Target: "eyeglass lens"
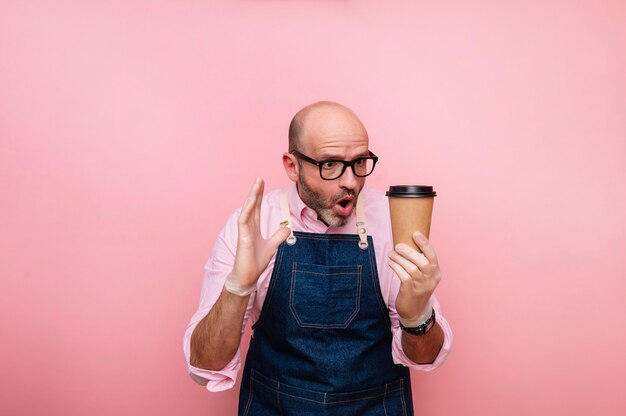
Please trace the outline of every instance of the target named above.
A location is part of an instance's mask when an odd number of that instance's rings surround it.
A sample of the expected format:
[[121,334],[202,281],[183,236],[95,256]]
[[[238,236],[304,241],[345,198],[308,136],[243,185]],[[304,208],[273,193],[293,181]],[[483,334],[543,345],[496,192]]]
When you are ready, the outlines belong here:
[[[322,164],[320,171],[323,179],[335,179],[341,176],[344,171],[344,162],[330,161]],[[352,165],[353,173],[357,176],[361,177],[369,175],[372,171],[374,167],[374,161],[371,159],[358,159]]]

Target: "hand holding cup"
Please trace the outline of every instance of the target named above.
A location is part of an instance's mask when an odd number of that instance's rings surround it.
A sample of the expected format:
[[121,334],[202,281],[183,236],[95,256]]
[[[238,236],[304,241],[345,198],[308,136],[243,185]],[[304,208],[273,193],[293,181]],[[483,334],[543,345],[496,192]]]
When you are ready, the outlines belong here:
[[396,300],[396,309],[401,319],[407,320],[414,320],[421,315],[430,314],[432,306],[429,301],[441,279],[441,272],[439,268],[437,256],[433,247],[426,237],[421,232],[416,232],[412,235],[415,245],[419,246],[420,252],[403,243],[396,244],[394,251],[388,252],[388,261],[390,266],[401,280],[401,285]]

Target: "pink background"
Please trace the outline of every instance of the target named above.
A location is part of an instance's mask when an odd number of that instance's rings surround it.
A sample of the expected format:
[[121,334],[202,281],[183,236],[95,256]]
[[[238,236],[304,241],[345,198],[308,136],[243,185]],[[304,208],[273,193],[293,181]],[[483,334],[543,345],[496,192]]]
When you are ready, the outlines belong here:
[[290,116],[303,105],[322,99],[338,100],[356,110],[370,131],[371,149],[382,159],[368,185],[380,188],[404,182],[433,184],[438,191],[432,233],[445,276],[437,292],[455,332],[455,346],[447,364],[432,374],[413,374],[418,415],[626,415],[623,387],[626,377],[626,265],[624,252],[626,200],[626,4],[621,1],[291,1],[269,0],[193,1],[55,1],[1,1],[0,6],[0,361],[0,415],[122,415],[235,414],[237,390],[211,395],[186,376],[181,337],[197,304],[203,266],[223,221],[242,201],[256,174],[265,177],[268,189],[289,185],[280,163]]

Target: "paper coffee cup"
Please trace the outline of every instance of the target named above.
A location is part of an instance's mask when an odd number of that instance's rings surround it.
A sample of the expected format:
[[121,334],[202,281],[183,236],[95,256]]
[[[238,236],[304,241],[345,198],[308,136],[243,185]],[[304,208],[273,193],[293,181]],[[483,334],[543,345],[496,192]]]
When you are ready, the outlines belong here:
[[398,185],[394,186],[390,186],[386,194],[388,196],[393,236],[394,246],[399,243],[403,243],[420,251],[413,239],[412,235],[415,231],[419,231],[429,239],[434,197],[437,195],[432,186],[416,185]]

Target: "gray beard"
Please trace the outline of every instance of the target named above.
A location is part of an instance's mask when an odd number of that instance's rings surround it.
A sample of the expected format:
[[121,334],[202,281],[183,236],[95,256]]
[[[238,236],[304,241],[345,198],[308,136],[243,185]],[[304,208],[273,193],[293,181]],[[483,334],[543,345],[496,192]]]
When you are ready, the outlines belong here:
[[353,190],[345,190],[327,200],[322,197],[316,192],[311,189],[306,182],[301,172],[299,175],[300,189],[301,191],[300,196],[303,202],[317,213],[319,219],[325,223],[328,227],[341,227],[347,224],[348,220],[352,215],[345,217],[339,215],[334,212],[333,208],[336,204],[338,200],[347,196],[356,196]]

